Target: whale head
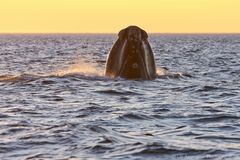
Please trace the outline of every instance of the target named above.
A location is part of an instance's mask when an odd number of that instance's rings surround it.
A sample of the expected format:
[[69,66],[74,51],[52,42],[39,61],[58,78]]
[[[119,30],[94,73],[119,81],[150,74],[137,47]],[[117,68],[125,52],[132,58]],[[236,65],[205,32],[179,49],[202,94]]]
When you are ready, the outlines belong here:
[[112,77],[116,77],[118,76],[123,78],[132,79],[154,79],[156,75],[156,71],[154,58],[153,53],[147,39],[148,37],[147,33],[143,30],[140,28],[136,26],[129,26],[119,32],[118,37],[119,37],[117,41],[109,54],[107,62],[105,74],[108,76]]

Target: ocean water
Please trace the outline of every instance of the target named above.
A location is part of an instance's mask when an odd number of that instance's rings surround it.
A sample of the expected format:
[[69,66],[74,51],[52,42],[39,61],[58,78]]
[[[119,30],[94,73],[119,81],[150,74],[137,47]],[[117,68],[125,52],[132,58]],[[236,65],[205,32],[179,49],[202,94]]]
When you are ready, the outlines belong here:
[[[0,39],[0,160],[17,159],[58,159],[62,160],[73,159],[87,160],[104,159],[153,160],[157,159],[166,160],[240,160],[240,35],[234,34],[222,35],[214,34],[195,35],[167,34],[149,34],[149,41],[155,54],[156,64],[160,75],[157,79],[150,81],[115,79],[104,77],[104,66],[107,55],[118,35],[92,34],[1,34]],[[168,76],[161,72],[161,67],[167,67],[169,75],[179,73],[180,76]],[[192,77],[182,75],[180,73],[188,73]]]

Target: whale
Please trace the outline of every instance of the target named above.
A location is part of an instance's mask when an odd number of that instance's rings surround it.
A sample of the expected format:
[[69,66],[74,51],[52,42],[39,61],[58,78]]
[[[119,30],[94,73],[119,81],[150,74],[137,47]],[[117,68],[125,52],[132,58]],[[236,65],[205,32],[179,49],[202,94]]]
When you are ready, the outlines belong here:
[[144,30],[137,26],[129,26],[121,30],[118,34],[118,38],[111,49],[107,57],[105,68],[105,75],[111,78],[115,78],[119,77],[127,79],[137,79],[148,80],[155,79],[157,74],[156,69],[155,61],[153,52],[150,45],[148,41],[148,34]]

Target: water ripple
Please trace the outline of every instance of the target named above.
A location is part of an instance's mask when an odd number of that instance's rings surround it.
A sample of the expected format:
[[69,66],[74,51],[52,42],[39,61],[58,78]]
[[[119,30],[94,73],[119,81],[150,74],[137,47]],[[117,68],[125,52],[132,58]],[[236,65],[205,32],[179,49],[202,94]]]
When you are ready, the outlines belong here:
[[237,160],[240,156],[240,118],[239,111],[240,97],[239,66],[240,50],[239,35],[186,35],[150,34],[149,40],[154,53],[158,72],[158,78],[152,81],[113,79],[103,76],[107,54],[115,41],[117,35],[91,35],[85,34],[45,35],[13,35],[0,35],[0,147],[0,159],[6,160],[11,159],[126,159],[134,160],[149,159],[181,160],[216,159]]

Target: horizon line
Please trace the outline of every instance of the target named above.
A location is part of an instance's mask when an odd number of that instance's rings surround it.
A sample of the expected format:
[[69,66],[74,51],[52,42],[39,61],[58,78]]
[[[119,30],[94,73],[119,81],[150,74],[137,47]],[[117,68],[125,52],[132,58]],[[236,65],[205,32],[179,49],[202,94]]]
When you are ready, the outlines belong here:
[[[118,32],[0,32],[0,34],[118,34]],[[149,34],[240,34],[240,32],[146,32]]]

